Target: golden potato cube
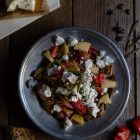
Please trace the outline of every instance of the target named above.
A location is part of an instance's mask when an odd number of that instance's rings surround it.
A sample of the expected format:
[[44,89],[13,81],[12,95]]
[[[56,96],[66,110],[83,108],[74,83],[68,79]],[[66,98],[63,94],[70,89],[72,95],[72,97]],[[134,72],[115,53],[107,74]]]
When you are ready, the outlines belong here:
[[99,103],[102,104],[102,103],[107,104],[111,104],[111,101],[109,97],[108,93],[106,93],[99,99]]
[[75,114],[72,115],[71,120],[72,122],[78,124],[82,124],[80,125],[84,124],[84,120],[83,116],[75,113]]
[[89,42],[80,42],[76,44],[74,48],[75,50],[84,51],[88,53],[88,51],[91,45]]
[[115,88],[117,84],[116,81],[111,80],[107,79],[105,79],[101,84],[101,88]]

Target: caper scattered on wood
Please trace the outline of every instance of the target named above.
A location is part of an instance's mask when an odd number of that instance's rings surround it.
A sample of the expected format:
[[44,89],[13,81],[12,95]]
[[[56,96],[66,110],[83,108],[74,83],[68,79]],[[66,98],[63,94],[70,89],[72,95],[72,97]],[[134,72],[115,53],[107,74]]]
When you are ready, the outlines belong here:
[[106,13],[109,17],[110,16],[114,14],[114,10],[112,9],[108,9]]
[[122,35],[124,34],[117,34],[115,38],[115,39],[117,42],[122,41],[124,36]]
[[120,34],[124,34],[125,33],[125,29],[117,25],[118,26],[116,26],[112,29],[116,32],[114,33]]
[[131,13],[130,9],[126,9],[125,12],[127,15],[130,15],[130,11]]
[[124,5],[125,4],[121,3],[117,5],[117,9],[122,10],[124,9]]

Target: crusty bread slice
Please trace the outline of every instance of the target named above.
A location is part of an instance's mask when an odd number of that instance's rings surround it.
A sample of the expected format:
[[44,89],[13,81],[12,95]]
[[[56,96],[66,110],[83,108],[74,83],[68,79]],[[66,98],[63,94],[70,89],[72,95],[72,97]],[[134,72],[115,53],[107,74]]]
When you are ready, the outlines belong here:
[[12,127],[8,127],[8,135],[9,139],[14,140],[36,140],[36,135],[32,132],[34,131],[29,130],[31,129],[25,128]]

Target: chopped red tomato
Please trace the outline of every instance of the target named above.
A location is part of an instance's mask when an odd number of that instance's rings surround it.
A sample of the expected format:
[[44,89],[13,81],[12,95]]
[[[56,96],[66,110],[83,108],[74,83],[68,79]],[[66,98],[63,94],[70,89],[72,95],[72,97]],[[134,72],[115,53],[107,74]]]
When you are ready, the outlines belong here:
[[82,100],[79,99],[77,102],[71,102],[72,105],[75,110],[80,114],[85,114],[87,110],[87,107],[83,105],[85,104],[82,103]]
[[130,131],[127,127],[121,126],[118,130],[118,131],[113,140],[128,140],[130,136]]
[[88,54],[93,55],[94,55],[94,51],[95,52],[93,47],[90,47],[88,51]]
[[137,118],[132,121],[133,127],[136,133],[140,136],[140,116],[137,117]]
[[100,87],[96,87],[96,91],[99,93],[102,93],[103,89]]
[[82,56],[78,55],[75,57],[75,61],[78,63],[80,63],[81,57]]
[[99,74],[94,76],[94,81],[95,79],[96,83],[102,83],[105,79],[105,74],[101,73],[99,73]]
[[50,49],[51,55],[54,59],[58,54],[58,46],[55,46]]

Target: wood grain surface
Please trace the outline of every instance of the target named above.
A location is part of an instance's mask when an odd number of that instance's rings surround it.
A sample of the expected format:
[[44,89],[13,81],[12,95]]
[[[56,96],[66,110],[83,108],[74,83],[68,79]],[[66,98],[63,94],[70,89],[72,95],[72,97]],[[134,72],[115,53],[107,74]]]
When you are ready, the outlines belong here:
[[[124,54],[124,46],[126,42],[127,36],[131,25],[135,20],[140,18],[140,10],[139,8],[140,4],[140,0],[77,0],[61,0],[61,8],[52,13],[47,16],[45,16],[22,29],[13,34],[9,37],[5,39],[0,41],[0,64],[6,67],[0,67],[0,122],[0,126],[5,126],[9,125],[12,126],[25,127],[29,128],[34,131],[37,140],[58,140],[58,139],[43,133],[43,132],[36,127],[29,119],[25,113],[23,109],[19,100],[17,88],[17,82],[18,72],[22,61],[24,56],[29,49],[32,44],[40,38],[49,32],[62,27],[69,27],[73,26],[88,27],[105,35],[115,42]],[[111,140],[117,127],[123,125],[129,125],[131,119],[135,118],[136,115],[140,115],[140,101],[139,103],[140,96],[139,91],[140,93],[140,51],[135,55],[130,56],[127,60],[131,74],[131,92],[129,100],[127,106],[125,110],[117,122],[108,130],[106,132],[95,138],[89,140]],[[117,23],[126,30],[126,33],[123,40],[119,44],[115,40],[115,33],[111,30]],[[120,3],[124,3],[124,10],[119,10],[115,7]],[[110,16],[106,15],[107,10],[110,8],[114,10],[114,14]],[[133,134],[131,139],[136,140],[140,140],[140,138]],[[140,34],[140,28],[137,28],[134,37]],[[130,9],[130,15],[125,14],[125,9]],[[4,73],[6,73],[8,69],[9,78],[7,75],[7,79],[4,78]],[[9,91],[5,90],[6,85],[9,85],[7,90]],[[6,62],[9,64],[9,68],[7,68]],[[133,50],[140,46],[138,44]],[[4,84],[2,79],[5,79]]]
[[[135,80],[136,81],[135,86],[136,90],[135,88],[135,95],[136,109],[137,109],[136,111],[136,115],[140,115],[140,99],[139,101],[140,97],[140,49],[135,56],[135,67],[136,71]],[[140,1],[138,0],[136,0],[134,4],[135,7],[134,12],[135,10],[134,20],[139,20],[140,18],[140,7],[139,9]],[[139,25],[136,30],[136,32],[135,36],[139,36],[140,34],[140,25]],[[136,48],[139,48],[140,46],[140,44],[138,44],[137,43]],[[140,140],[140,137],[138,136],[137,135],[137,140]]]
[[4,127],[8,125],[8,93],[9,81],[8,83],[9,75],[9,71],[8,73],[9,65],[9,61],[8,63],[9,55],[9,39],[7,36],[7,38],[0,41],[0,140],[1,140],[4,134],[3,135],[4,130],[3,132]]

